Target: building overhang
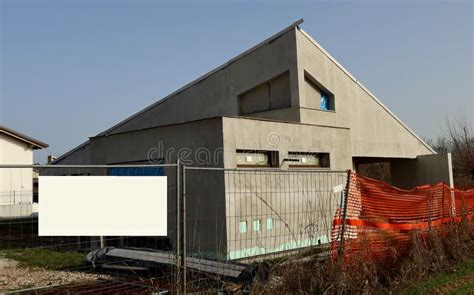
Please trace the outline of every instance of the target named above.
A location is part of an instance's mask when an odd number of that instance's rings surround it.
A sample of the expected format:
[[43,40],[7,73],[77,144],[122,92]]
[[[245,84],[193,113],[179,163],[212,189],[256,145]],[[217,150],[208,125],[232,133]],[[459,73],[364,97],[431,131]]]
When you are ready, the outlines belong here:
[[43,142],[26,135],[17,131],[2,125],[0,125],[0,133],[4,134],[15,139],[23,142],[31,146],[31,148],[35,150],[37,149],[41,149],[49,147],[49,145]]

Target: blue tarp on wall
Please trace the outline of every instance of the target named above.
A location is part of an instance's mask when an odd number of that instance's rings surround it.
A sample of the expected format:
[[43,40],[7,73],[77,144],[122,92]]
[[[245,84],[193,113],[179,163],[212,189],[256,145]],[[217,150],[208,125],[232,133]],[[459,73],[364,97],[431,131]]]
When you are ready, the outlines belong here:
[[325,111],[329,110],[329,100],[328,96],[324,93],[321,93],[320,105],[320,109]]
[[116,168],[109,168],[109,175],[114,176],[164,176],[164,174],[163,167],[118,167]]

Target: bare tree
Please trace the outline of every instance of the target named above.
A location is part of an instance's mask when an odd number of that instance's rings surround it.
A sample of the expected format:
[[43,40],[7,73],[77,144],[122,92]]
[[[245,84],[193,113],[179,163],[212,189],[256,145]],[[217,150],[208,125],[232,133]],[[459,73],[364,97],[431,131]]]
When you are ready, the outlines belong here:
[[455,117],[451,118],[446,115],[444,132],[445,134],[445,139],[448,144],[448,149],[446,149],[452,153],[454,179],[456,186],[465,188],[474,187],[474,131],[472,118],[467,116],[464,112],[459,112]]
[[424,141],[437,152],[437,153],[442,154],[450,153],[452,150],[450,143],[445,136],[438,136],[435,140],[428,138],[423,138]]

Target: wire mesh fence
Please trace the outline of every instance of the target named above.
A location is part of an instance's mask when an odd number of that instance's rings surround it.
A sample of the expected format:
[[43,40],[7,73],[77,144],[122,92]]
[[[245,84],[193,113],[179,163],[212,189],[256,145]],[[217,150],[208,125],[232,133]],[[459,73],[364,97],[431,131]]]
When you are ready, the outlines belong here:
[[337,208],[341,202],[342,189],[346,180],[346,173],[334,171],[299,171],[255,169],[238,170],[186,168],[186,197],[187,203],[186,220],[188,252],[202,256],[231,260],[251,260],[261,256],[280,254],[308,247],[325,245],[330,242],[332,222]]
[[[0,208],[0,293],[10,291],[39,294],[49,292],[62,294],[68,290],[79,289],[94,291],[120,290],[147,293],[151,290],[162,290],[162,286],[172,290],[176,275],[174,269],[164,271],[156,269],[151,277],[148,268],[136,264],[136,260],[127,257],[105,260],[92,259],[91,253],[99,249],[126,248],[138,248],[153,251],[171,251],[175,248],[176,224],[175,220],[168,219],[168,236],[151,236],[39,236],[38,206],[41,202],[41,195],[37,193],[41,182],[36,179],[43,176],[67,176],[78,177],[101,176],[167,176],[168,181],[167,194],[168,198],[167,203],[168,216],[176,216],[176,193],[177,165],[148,165],[132,164],[128,165],[53,166],[46,165],[24,166],[20,165],[0,168],[0,190],[3,191]],[[103,208],[104,212],[115,209],[111,203],[109,208]],[[82,212],[86,219],[89,212]],[[29,178],[19,177],[27,174]],[[133,203],[133,195],[129,199]],[[161,283],[155,283],[158,278]],[[155,278],[155,282],[149,280]]]
[[263,255],[279,253],[296,250],[303,248],[325,245],[330,242],[332,220],[338,206],[340,206],[342,189],[337,189],[344,187],[345,177],[345,172],[293,171],[257,171],[226,171],[226,202],[227,246],[227,257],[233,259],[250,258]]
[[[38,235],[38,206],[41,201],[41,195],[34,200],[33,190],[27,191],[23,190],[24,185],[32,187],[34,181],[32,177],[27,184],[26,180],[18,181],[7,181],[19,175],[18,170],[22,170],[21,176],[25,174],[26,170],[34,170],[30,168],[0,168],[2,175],[1,190],[9,189],[9,196],[16,196],[21,195],[23,202],[6,202],[0,205],[0,230],[2,234],[0,238],[0,248],[37,247],[48,247],[75,248],[83,250],[91,250],[101,245],[99,237],[50,237]],[[48,176],[148,176],[152,175],[168,177],[168,212],[170,216],[176,214],[176,165],[111,165],[91,166],[35,166],[35,177]],[[153,249],[172,249],[171,240],[158,237],[143,238],[139,237],[102,237],[102,241],[111,246],[123,245],[128,246],[141,246]],[[168,236],[174,240],[176,228],[174,221],[168,219]],[[104,208],[104,213],[108,210],[114,210],[112,203],[109,208]],[[87,217],[87,212],[82,213]]]
[[[342,189],[345,185],[346,173],[341,171],[305,170],[233,169],[186,167],[177,164],[163,165],[135,165],[60,166],[35,166],[31,177],[52,176],[136,176],[159,175],[168,177],[167,221],[168,235],[163,237],[113,236],[38,236],[38,206],[41,202],[41,194],[37,194],[39,182],[31,180],[30,190],[25,190],[26,179],[18,185],[11,181],[7,182],[2,181],[0,190],[21,191],[22,201],[6,201],[0,207],[9,209],[0,215],[0,259],[11,259],[21,261],[26,265],[36,265],[48,270],[98,275],[88,278],[90,285],[80,280],[41,281],[33,285],[54,285],[59,282],[55,289],[59,293],[74,285],[86,290],[100,291],[104,288],[127,291],[129,286],[137,292],[146,293],[159,290],[181,293],[187,291],[217,290],[223,288],[223,278],[230,278],[230,282],[237,280],[249,280],[255,273],[255,269],[249,262],[315,249],[323,249],[331,240],[332,221],[343,200]],[[19,175],[31,175],[27,170],[34,167],[1,167],[1,177],[15,179],[19,169],[25,170]],[[13,288],[7,281],[1,288],[8,290]],[[33,292],[45,292],[50,289],[42,289]],[[105,278],[100,277],[106,269]],[[40,276],[36,273],[27,276]],[[15,288],[22,288],[20,283]]]

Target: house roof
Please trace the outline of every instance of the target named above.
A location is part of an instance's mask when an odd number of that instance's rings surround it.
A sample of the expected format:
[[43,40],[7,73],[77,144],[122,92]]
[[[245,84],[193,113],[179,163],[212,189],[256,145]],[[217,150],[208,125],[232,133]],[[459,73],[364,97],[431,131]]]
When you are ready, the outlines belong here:
[[[130,116],[116,124],[104,131],[95,136],[103,136],[108,134],[115,129],[121,126],[131,120],[139,116],[145,112],[159,105],[172,98],[181,92],[204,80],[213,74],[227,67],[236,61],[245,56],[251,53],[264,45],[273,41],[278,38],[282,35],[293,29],[303,23],[303,19],[299,19],[289,26],[247,50],[218,67],[203,75],[168,95],[145,108]],[[53,164],[59,162],[66,157],[76,151],[88,145],[90,141],[85,141],[71,150],[60,156],[53,162]]]
[[0,132],[16,139],[24,142],[32,146],[33,149],[40,149],[49,147],[49,145],[43,142],[31,137],[12,129],[3,125],[0,125]]
[[279,37],[303,23],[303,19],[299,19],[287,27],[254,46],[250,48],[223,64],[201,76],[175,91],[145,108],[134,114],[130,116],[118,123],[104,131],[98,134],[98,136],[102,136],[108,134],[115,129],[119,127],[133,119],[139,116],[145,112],[161,104],[174,97],[181,92],[199,83],[215,73],[229,66],[238,60],[247,55],[255,51],[261,47],[267,44],[272,42]]
[[420,142],[429,150],[434,154],[437,152],[430,146],[420,137],[404,123],[387,107],[370,91],[345,68],[328,52],[314,39],[306,32],[302,29],[298,28],[301,33],[327,57],[348,76],[357,85],[364,91],[378,104],[404,128],[413,136]]
[[[307,33],[299,27],[303,23],[303,19],[299,19],[289,26],[280,31],[256,45],[240,54],[222,65],[196,79],[179,89],[168,95],[129,117],[125,119],[104,131],[98,134],[98,136],[106,135],[115,129],[133,119],[139,116],[145,112],[159,105],[172,98],[184,90],[200,82],[218,71],[223,69],[245,56],[266,44],[271,42],[292,29],[296,28],[325,55],[364,91],[405,129],[434,154],[437,154],[429,145],[404,123],[391,111],[371,92],[359,81],[316,41]],[[82,147],[85,143],[78,147]]]
[[[378,104],[404,128],[424,146],[433,153],[437,154],[429,145],[404,123],[392,112],[371,92],[345,68],[330,54],[306,32],[299,27],[303,23],[303,19],[301,19],[296,21],[289,26],[280,31],[254,46],[235,57],[218,67],[203,75],[168,95],[116,124],[102,132],[96,135],[96,137],[105,136],[109,134],[114,130],[147,111],[171,99],[181,92],[201,82],[213,74],[227,67],[236,61],[265,45],[273,41],[289,31],[296,28],[300,32],[312,43],[319,49],[338,67]],[[63,159],[74,152],[88,145],[90,141],[86,141],[57,158],[53,163],[56,163]]]

